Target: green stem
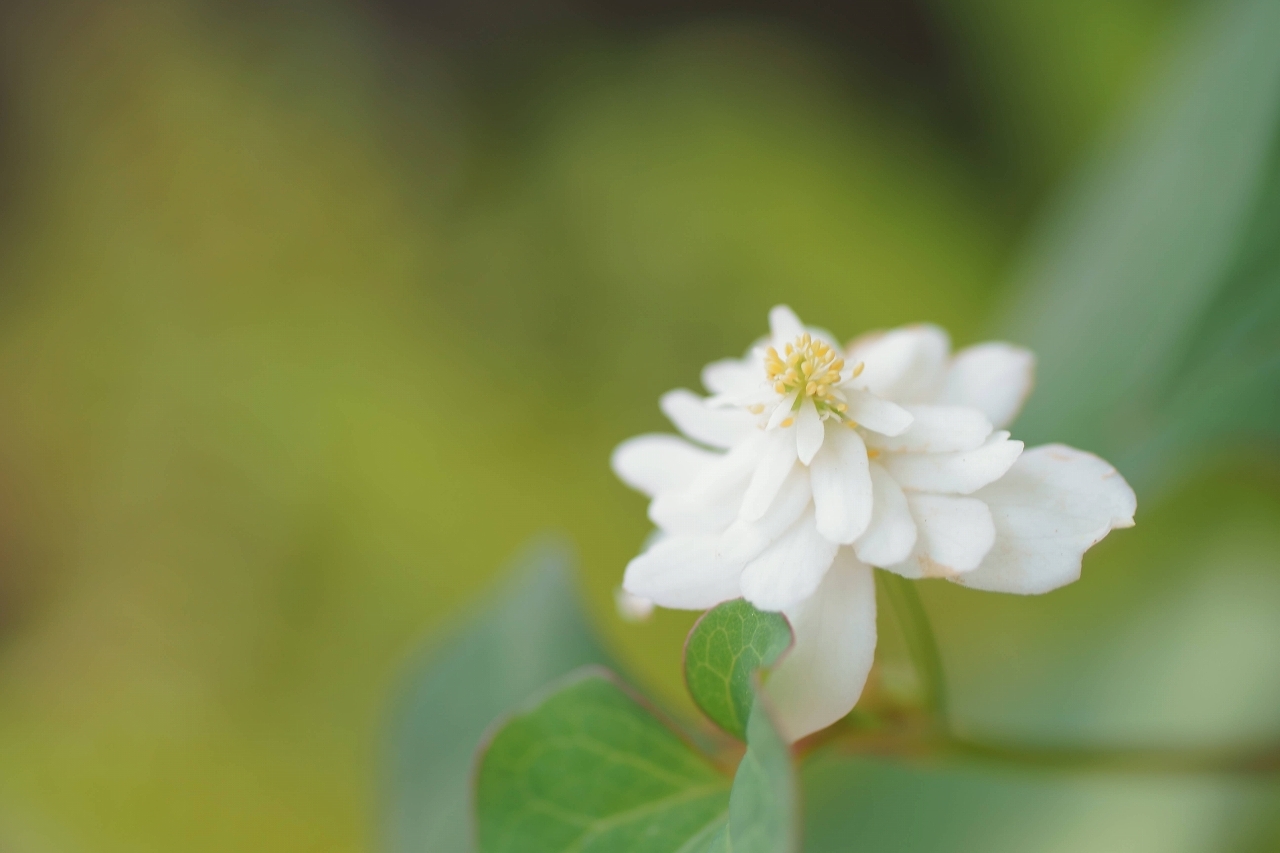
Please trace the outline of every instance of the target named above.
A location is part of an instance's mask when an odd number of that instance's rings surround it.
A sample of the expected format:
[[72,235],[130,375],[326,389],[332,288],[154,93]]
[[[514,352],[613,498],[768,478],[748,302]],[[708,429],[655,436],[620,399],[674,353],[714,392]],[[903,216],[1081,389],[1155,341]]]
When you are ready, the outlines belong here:
[[939,748],[944,754],[1038,768],[1068,770],[1088,770],[1161,774],[1280,774],[1280,745],[1261,745],[1255,748],[1233,749],[1159,747],[1139,748],[1042,747],[1005,744],[956,738],[944,738]]
[[937,643],[926,612],[913,582],[891,572],[877,571],[876,576],[900,623],[913,665],[925,691],[925,707],[932,712],[943,729],[947,728],[948,702],[945,676]]
[[1134,747],[1045,746],[994,741],[955,736],[920,725],[918,720],[873,730],[861,730],[844,726],[834,726],[805,744],[803,755],[828,746],[846,754],[931,762],[939,760],[975,760],[1028,769],[1086,772],[1132,773],[1167,775],[1280,775],[1280,743],[1221,748],[1168,746]]

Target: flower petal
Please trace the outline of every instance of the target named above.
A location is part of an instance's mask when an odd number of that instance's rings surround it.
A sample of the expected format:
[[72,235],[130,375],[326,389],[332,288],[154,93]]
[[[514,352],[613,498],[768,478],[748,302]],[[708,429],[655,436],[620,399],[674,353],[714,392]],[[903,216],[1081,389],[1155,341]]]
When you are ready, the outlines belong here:
[[1137,500],[1130,486],[1112,466],[1096,456],[1062,445],[1047,445],[1026,451],[1003,478],[974,494],[990,506],[997,533],[994,547],[977,569],[954,580],[977,589],[1025,594],[1043,593],[1072,582],[1079,578],[1083,553],[1114,529],[1132,526]]
[[855,430],[837,426],[814,458],[809,473],[815,508],[816,527],[821,535],[833,542],[847,544],[854,542],[867,528],[872,512],[872,488],[865,445]]
[[847,416],[866,429],[889,436],[897,436],[909,428],[913,419],[911,414],[901,406],[880,398],[869,392],[843,386],[840,390],[848,405]]
[[910,426],[898,435],[873,434],[867,435],[867,445],[877,450],[891,452],[938,453],[970,450],[980,447],[992,432],[991,422],[979,410],[960,406],[911,405],[904,407],[913,417]]
[[769,323],[773,345],[781,352],[786,343],[790,343],[804,333],[805,329],[798,317],[790,307],[785,305],[778,305],[771,309],[769,316]]
[[741,594],[757,608],[776,611],[790,607],[813,594],[836,555],[839,546],[831,542],[817,532],[812,511],[806,511],[786,532],[757,557],[747,564],[741,579]]
[[800,461],[803,465],[809,465],[818,451],[822,447],[825,431],[824,426],[821,418],[812,399],[806,396],[796,415],[796,432],[797,454]]
[[748,484],[761,459],[767,442],[765,433],[756,430],[751,436],[704,467],[686,488],[660,492],[650,504],[649,517],[659,528],[672,533],[721,533],[737,516]]
[[886,453],[878,460],[903,489],[936,493],[969,494],[997,480],[1007,472],[1022,452],[1023,442],[1009,441],[1009,432],[1001,431],[992,434],[981,447],[971,450],[946,453]]
[[793,408],[798,396],[799,390],[791,392],[781,399],[774,407],[766,424],[765,429],[771,431],[780,428],[783,421],[792,416]]
[[714,447],[727,449],[738,443],[755,429],[756,420],[748,412],[733,408],[717,408],[708,406],[705,399],[685,389],[677,389],[663,395],[660,401],[660,408],[680,431],[693,440]]
[[702,382],[710,393],[720,395],[738,395],[750,392],[758,385],[762,384],[765,375],[762,366],[754,362],[751,358],[743,359],[727,358],[707,364],[703,369],[701,375]]
[[879,396],[901,403],[928,402],[934,398],[942,384],[951,343],[946,332],[935,325],[921,324],[899,328],[874,336],[866,336],[850,344],[848,360],[852,365],[860,361],[866,365],[858,379],[858,387],[864,388]]
[[660,434],[649,434],[634,437],[618,445],[611,457],[611,466],[616,475],[629,486],[651,497],[659,492],[686,488],[707,465],[718,459],[720,455],[697,447],[674,435]]
[[768,433],[764,448],[742,501],[740,516],[744,521],[754,521],[762,517],[769,507],[797,459],[795,434],[788,428]]
[[767,687],[783,736],[791,742],[828,726],[842,718],[853,708],[861,694],[874,659],[876,640],[876,610],[875,587],[872,568],[858,562],[847,549],[843,549],[814,595],[785,611],[795,634],[795,645],[768,679]]
[[811,490],[808,470],[800,466],[793,466],[770,507],[763,517],[753,523],[736,519],[722,535],[721,551],[729,558],[745,562],[757,556],[792,525],[810,505]]
[[855,551],[859,559],[873,566],[888,566],[897,564],[907,559],[911,554],[917,540],[917,528],[909,508],[905,494],[895,480],[877,462],[870,462],[869,473],[872,485],[872,514],[866,531],[855,543]]
[[655,606],[652,600],[631,594],[621,587],[617,587],[615,591],[614,599],[616,612],[623,621],[637,623],[647,621],[652,615]]
[[724,560],[718,552],[719,537],[707,535],[696,536],[678,535],[661,538],[627,565],[622,588],[631,595],[647,599],[666,608],[701,610],[740,596],[739,584],[743,563]]
[[719,534],[732,524],[741,506],[741,492],[720,495],[704,500],[690,500],[687,491],[661,492],[651,502],[648,509],[648,515],[653,524],[665,533],[676,534]]
[[995,530],[991,512],[983,501],[970,497],[958,497],[924,494],[907,494],[907,501],[918,528],[917,542],[912,555],[902,563],[884,567],[906,577],[952,577],[976,568],[991,549],[995,538]]
[[983,412],[997,429],[1006,426],[1014,420],[1030,392],[1034,381],[1035,357],[1030,350],[999,342],[989,342],[964,349],[955,356],[947,370],[941,391],[935,402],[942,404],[970,406]]

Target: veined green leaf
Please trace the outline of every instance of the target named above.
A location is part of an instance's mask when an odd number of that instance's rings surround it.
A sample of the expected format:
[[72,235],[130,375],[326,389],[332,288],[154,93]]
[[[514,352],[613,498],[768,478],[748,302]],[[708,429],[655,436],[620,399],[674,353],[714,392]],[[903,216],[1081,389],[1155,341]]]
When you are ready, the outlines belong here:
[[686,682],[692,698],[702,711],[723,730],[741,739],[746,738],[749,717],[755,700],[752,680],[759,669],[773,665],[792,644],[792,633],[785,617],[778,613],[761,612],[743,599],[722,604],[704,614],[693,627],[686,642],[684,664]]
[[476,789],[478,840],[480,853],[669,853],[694,851],[724,823],[729,807],[730,779],[626,693],[605,671],[588,670],[528,711],[514,717],[499,731],[482,758]]
[[797,848],[796,784],[788,748],[770,721],[763,703],[754,705],[747,727],[748,748],[732,781],[719,767],[646,709],[607,671],[590,667],[568,678],[567,683],[504,724],[480,759],[475,796],[479,853],[791,853]]

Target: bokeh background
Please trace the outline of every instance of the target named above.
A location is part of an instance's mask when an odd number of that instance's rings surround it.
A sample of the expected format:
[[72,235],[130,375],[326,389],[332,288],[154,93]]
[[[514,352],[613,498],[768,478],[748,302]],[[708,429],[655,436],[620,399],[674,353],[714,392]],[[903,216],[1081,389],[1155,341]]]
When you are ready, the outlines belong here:
[[[611,478],[607,454],[625,436],[663,428],[656,397],[762,334],[767,307],[782,301],[843,336],[921,319],[945,324],[959,345],[998,335],[1038,348],[1043,381],[1017,432],[1033,441],[1066,440],[1110,457],[1139,489],[1139,523],[1090,552],[1082,583],[1034,601],[922,584],[943,647],[959,723],[971,732],[1052,743],[1233,744],[1280,738],[1280,68],[1280,23],[1269,0],[861,0],[840,4],[746,0],[239,1],[45,0],[0,10],[0,851],[369,851],[382,849],[380,779],[387,710],[408,662],[440,640],[530,538],[556,530],[580,553],[579,581],[596,627],[634,680],[680,710],[679,650],[689,613],[626,625],[613,611],[612,592],[647,531],[642,499]],[[828,760],[808,773],[812,850],[1260,851],[1276,849],[1280,792],[1272,778],[1121,776]]]

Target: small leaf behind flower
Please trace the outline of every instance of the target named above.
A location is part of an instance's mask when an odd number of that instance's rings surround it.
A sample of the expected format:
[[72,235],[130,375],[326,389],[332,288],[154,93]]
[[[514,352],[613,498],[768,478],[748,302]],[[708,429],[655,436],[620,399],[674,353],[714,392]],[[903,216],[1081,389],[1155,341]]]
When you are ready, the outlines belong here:
[[686,642],[684,667],[687,686],[696,704],[720,728],[740,739],[746,739],[749,720],[755,700],[753,677],[758,670],[772,666],[792,645],[792,631],[785,617],[778,613],[761,612],[743,599],[722,604],[704,614],[693,627]]

